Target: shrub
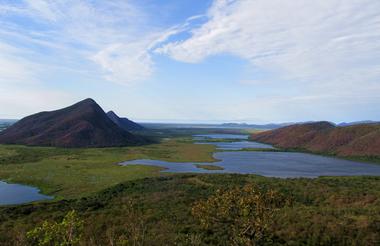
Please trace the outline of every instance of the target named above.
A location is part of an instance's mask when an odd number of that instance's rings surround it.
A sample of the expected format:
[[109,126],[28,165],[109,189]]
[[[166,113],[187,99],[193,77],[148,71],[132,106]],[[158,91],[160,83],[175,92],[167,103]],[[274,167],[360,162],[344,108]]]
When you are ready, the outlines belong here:
[[201,227],[206,235],[208,234],[220,242],[222,237],[226,245],[260,245],[271,242],[273,237],[270,228],[274,214],[276,210],[286,205],[287,201],[282,195],[273,190],[263,191],[254,185],[247,185],[242,188],[236,188],[225,191],[218,190],[215,195],[211,196],[207,200],[198,202],[193,206],[192,211],[193,216],[199,220]]
[[79,245],[82,236],[83,230],[83,221],[79,218],[74,210],[67,213],[66,215],[60,223],[54,222],[44,221],[42,225],[38,226],[27,233],[27,237],[32,245],[47,246],[53,245],[56,246],[72,246]]

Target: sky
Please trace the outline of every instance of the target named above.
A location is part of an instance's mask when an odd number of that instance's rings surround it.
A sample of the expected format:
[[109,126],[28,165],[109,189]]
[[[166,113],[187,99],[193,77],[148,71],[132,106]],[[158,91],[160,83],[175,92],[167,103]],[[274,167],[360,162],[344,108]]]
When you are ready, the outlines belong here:
[[233,122],[259,123],[327,120],[335,122],[366,120],[380,120],[380,0],[372,0],[124,0],[0,0],[0,118],[16,119],[41,111],[48,111],[67,106],[86,98],[94,98],[106,111],[113,110],[118,114],[140,122],[212,123]]

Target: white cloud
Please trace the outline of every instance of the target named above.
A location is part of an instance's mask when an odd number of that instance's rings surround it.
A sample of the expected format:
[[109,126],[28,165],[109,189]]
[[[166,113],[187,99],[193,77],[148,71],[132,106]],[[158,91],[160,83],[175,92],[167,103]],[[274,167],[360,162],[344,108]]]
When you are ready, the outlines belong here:
[[131,44],[113,44],[98,52],[92,59],[103,68],[106,73],[106,78],[111,81],[114,81],[118,83],[128,82],[129,83],[146,79],[152,74],[153,70],[153,63],[149,54],[146,50],[146,45],[142,45],[141,43],[133,43]]
[[60,12],[56,9],[52,8],[53,6],[52,7],[53,4],[43,0],[25,0],[26,4],[29,9],[34,12],[34,14],[38,15],[38,16],[51,21],[56,21]]
[[[35,0],[26,0],[18,4],[0,4],[0,13],[4,13],[0,19],[1,28],[0,32],[0,41],[23,51],[29,50],[35,52],[39,50],[36,57],[43,60],[49,65],[54,64],[72,69],[81,70],[86,63],[93,62],[101,68],[93,73],[103,74],[105,79],[121,84],[128,84],[148,78],[154,72],[149,52],[149,47],[160,34],[145,23],[147,18],[146,14],[128,1],[100,1],[96,2],[86,1],[57,1]],[[29,24],[15,22],[13,16],[26,18]],[[33,58],[28,62],[35,62]]]
[[[156,49],[156,52],[168,55],[174,59],[185,62],[198,63],[208,57],[219,54],[230,54],[240,57],[249,61],[255,70],[271,74],[270,80],[299,82],[312,85],[325,84],[334,84],[336,88],[343,89],[346,84],[354,83],[363,87],[363,83],[377,83],[380,76],[379,66],[380,54],[380,1],[374,0],[324,0],[318,1],[296,0],[216,0],[208,12],[208,20],[201,27],[190,30],[191,37],[181,41],[169,42]],[[256,78],[247,78],[246,81],[254,81]]]

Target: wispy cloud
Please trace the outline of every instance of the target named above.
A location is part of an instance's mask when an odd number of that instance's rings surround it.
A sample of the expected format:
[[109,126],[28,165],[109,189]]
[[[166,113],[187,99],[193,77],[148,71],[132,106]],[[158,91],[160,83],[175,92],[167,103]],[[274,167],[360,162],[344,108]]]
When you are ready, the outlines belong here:
[[[0,32],[0,42],[24,51],[28,48],[34,52],[39,52],[38,57],[52,63],[78,70],[82,68],[77,64],[93,62],[99,66],[101,72],[107,80],[122,84],[127,84],[145,79],[152,74],[153,67],[148,50],[152,42],[161,35],[160,32],[146,23],[147,16],[143,11],[128,1],[99,1],[95,2],[85,1],[61,1],[27,0],[17,4],[4,4],[0,6],[2,30]],[[15,21],[14,16],[20,17],[21,21]]]
[[[190,37],[181,41],[169,42],[156,49],[157,53],[169,55],[175,60],[192,63],[198,63],[211,56],[221,54],[229,54],[240,57],[249,61],[253,69],[271,74],[270,79],[280,82],[285,81],[299,82],[301,86],[335,85],[335,89],[344,89],[345,85],[354,83],[358,86],[378,82],[380,53],[380,2],[376,0],[339,0],[319,1],[297,0],[216,0],[207,13],[208,19],[203,25],[190,31]],[[247,78],[247,81],[255,81],[255,78]]]

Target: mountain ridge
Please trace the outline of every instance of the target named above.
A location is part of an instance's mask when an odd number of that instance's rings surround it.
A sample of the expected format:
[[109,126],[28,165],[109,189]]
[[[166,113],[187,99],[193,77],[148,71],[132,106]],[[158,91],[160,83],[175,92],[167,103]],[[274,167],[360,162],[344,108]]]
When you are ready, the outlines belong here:
[[132,121],[127,118],[123,117],[119,117],[114,111],[109,111],[108,113],[107,111],[107,116],[117,125],[121,128],[127,131],[135,131],[144,130],[145,128],[137,123]]
[[297,124],[273,130],[252,134],[251,139],[255,141],[271,144],[278,147],[288,149],[304,149],[312,152],[333,154],[342,157],[367,156],[380,157],[380,124],[358,124],[347,126],[336,126],[328,122],[315,122],[317,123]]
[[37,146],[72,147],[103,147],[120,146],[143,144],[146,140],[140,137],[134,135],[120,128],[110,120],[101,107],[91,98],[87,98],[70,106],[60,109],[52,111],[44,111],[26,117],[17,122],[0,133],[0,143],[7,144],[17,144]]

